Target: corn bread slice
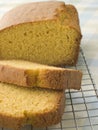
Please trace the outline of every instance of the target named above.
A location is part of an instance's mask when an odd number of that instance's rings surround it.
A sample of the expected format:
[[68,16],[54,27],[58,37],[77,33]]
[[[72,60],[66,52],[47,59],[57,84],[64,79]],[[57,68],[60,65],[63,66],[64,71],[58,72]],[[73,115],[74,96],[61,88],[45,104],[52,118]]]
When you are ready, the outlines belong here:
[[81,36],[81,33],[79,23],[78,15],[77,11],[74,6],[70,5],[67,5],[63,2],[53,1],[50,1],[46,2],[35,2],[22,5],[13,9],[4,15],[3,17],[0,21],[0,59],[21,59],[49,65],[63,65],[61,64],[70,65],[75,65],[77,61],[79,52]]
[[79,72],[81,71],[71,69],[63,68],[56,67],[44,65],[39,64],[26,61],[22,60],[1,60],[0,63],[0,81],[3,82],[10,83],[22,86],[31,87],[52,88],[50,89],[79,89],[81,88],[81,84],[82,72]]
[[25,88],[9,84],[6,84],[0,83],[0,126],[3,127],[12,128],[15,130],[17,130],[23,126],[27,124],[31,124],[34,126],[39,127],[43,127],[52,125],[57,123],[60,122],[64,109],[65,104],[65,100],[64,91],[59,91],[46,89],[36,88]]

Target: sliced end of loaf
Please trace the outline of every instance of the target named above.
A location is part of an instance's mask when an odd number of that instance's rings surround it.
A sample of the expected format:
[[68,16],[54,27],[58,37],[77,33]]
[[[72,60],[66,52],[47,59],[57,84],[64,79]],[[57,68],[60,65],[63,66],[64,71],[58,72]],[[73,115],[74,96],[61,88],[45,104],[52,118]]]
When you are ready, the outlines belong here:
[[51,125],[58,123],[61,119],[64,109],[64,102],[65,104],[64,97],[64,91],[57,91],[45,89],[32,88],[34,89],[23,88],[18,86],[7,84],[0,83],[0,126],[10,128],[17,129],[25,125],[26,124],[31,124],[34,126],[39,127],[43,127]]

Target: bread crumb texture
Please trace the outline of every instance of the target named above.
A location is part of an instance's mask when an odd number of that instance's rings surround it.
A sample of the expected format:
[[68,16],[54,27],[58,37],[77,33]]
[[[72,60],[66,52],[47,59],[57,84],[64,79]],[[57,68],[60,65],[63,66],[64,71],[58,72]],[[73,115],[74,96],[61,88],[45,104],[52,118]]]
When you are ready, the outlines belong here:
[[5,127],[17,129],[21,127],[26,124],[31,124],[35,126],[42,127],[47,126],[58,123],[61,119],[62,113],[63,115],[64,105],[64,92],[62,91],[57,91],[45,89],[35,88],[31,89],[20,87],[13,85],[0,83],[0,125],[1,127]]

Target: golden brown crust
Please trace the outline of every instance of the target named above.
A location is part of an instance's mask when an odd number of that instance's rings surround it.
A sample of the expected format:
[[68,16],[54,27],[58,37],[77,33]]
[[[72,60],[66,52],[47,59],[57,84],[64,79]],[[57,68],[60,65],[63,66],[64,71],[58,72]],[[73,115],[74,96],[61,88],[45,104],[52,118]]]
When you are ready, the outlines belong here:
[[16,68],[12,66],[11,67],[7,65],[0,65],[0,81],[8,83],[15,83],[17,85],[23,86],[27,86],[27,76],[25,74],[25,70],[23,69]]
[[63,69],[59,70],[61,69],[55,70],[56,69],[52,70],[54,69],[49,70],[48,69],[44,70],[40,70],[40,72],[38,78],[39,82],[39,86],[47,87],[46,86],[48,87],[46,88],[61,89],[78,89],[78,91],[81,87],[82,72],[81,72],[77,70],[67,69]]
[[[1,61],[0,66],[0,81],[3,82],[10,83],[26,87],[39,87],[44,88],[59,89],[80,89],[81,87],[82,72],[81,72],[77,70],[60,68],[54,67],[44,66],[44,69],[40,67],[40,68],[33,69],[33,67],[30,71],[29,69],[30,73],[28,73],[28,69],[24,68],[26,67],[21,68],[17,67],[14,67],[11,63],[15,62],[14,61],[10,61],[10,65],[7,65],[3,64],[3,61]],[[30,62],[26,62],[29,63],[31,65],[32,63]],[[8,62],[6,61],[5,61],[6,63]],[[23,63],[23,61],[20,62]],[[41,66],[42,65],[38,64],[39,65]]]
[[[79,20],[78,13],[76,9],[73,5],[66,5],[66,14],[68,14],[68,19],[65,18],[64,21],[65,25],[67,25],[71,28],[73,28],[77,30],[75,31],[79,31],[77,32],[81,34],[81,30],[79,24]],[[80,38],[81,40],[81,36],[80,34]]]
[[81,31],[80,29],[78,15],[77,11],[75,7],[71,5],[65,5],[65,3],[63,2],[53,1],[49,1],[47,2],[35,2],[22,5],[19,6],[13,9],[4,15],[0,22],[0,30],[5,29],[12,26],[19,25],[17,24],[29,23],[44,21],[57,20],[59,19],[59,15],[61,12],[65,12],[67,18],[64,19],[64,22],[65,26],[68,26],[73,28],[79,32],[81,36]]
[[[68,83],[67,87],[68,85],[68,89],[75,89],[79,90],[81,87],[82,76],[82,72],[81,72],[77,70],[78,71],[73,70],[72,71],[68,71],[67,75],[68,75],[67,85]],[[77,74],[78,72],[78,76]],[[81,80],[80,81],[80,79],[81,79]]]
[[9,128],[16,130],[18,130],[23,126],[22,123],[24,122],[24,118],[22,117],[20,117],[16,118],[18,117],[13,117],[13,116],[0,113],[0,127]]
[[[57,12],[56,11],[57,9],[61,7],[62,8],[62,4],[63,5],[65,4],[62,2],[51,2],[47,1],[49,2],[34,2],[22,5],[19,6],[13,9],[3,16],[3,17],[0,22],[0,28],[4,28],[12,26],[23,23],[36,22],[46,20],[51,20],[56,19]],[[61,10],[63,9],[61,9],[59,9]],[[20,13],[17,13],[18,12]]]

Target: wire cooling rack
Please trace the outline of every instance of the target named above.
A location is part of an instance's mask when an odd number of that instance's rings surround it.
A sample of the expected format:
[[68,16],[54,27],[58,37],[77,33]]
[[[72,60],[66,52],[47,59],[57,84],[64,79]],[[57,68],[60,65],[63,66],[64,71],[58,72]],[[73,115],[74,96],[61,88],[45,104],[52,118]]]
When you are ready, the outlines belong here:
[[[66,104],[65,109],[61,122],[58,124],[50,127],[44,128],[34,128],[33,126],[29,125],[21,129],[24,130],[88,130],[98,130],[98,93],[95,85],[90,72],[83,52],[81,48],[78,63],[76,66],[77,67],[70,67],[76,69],[77,69],[82,71],[83,73],[82,83],[81,90],[77,91],[78,90],[68,90],[65,92],[66,98]],[[8,129],[2,128],[0,130],[6,130]]]

